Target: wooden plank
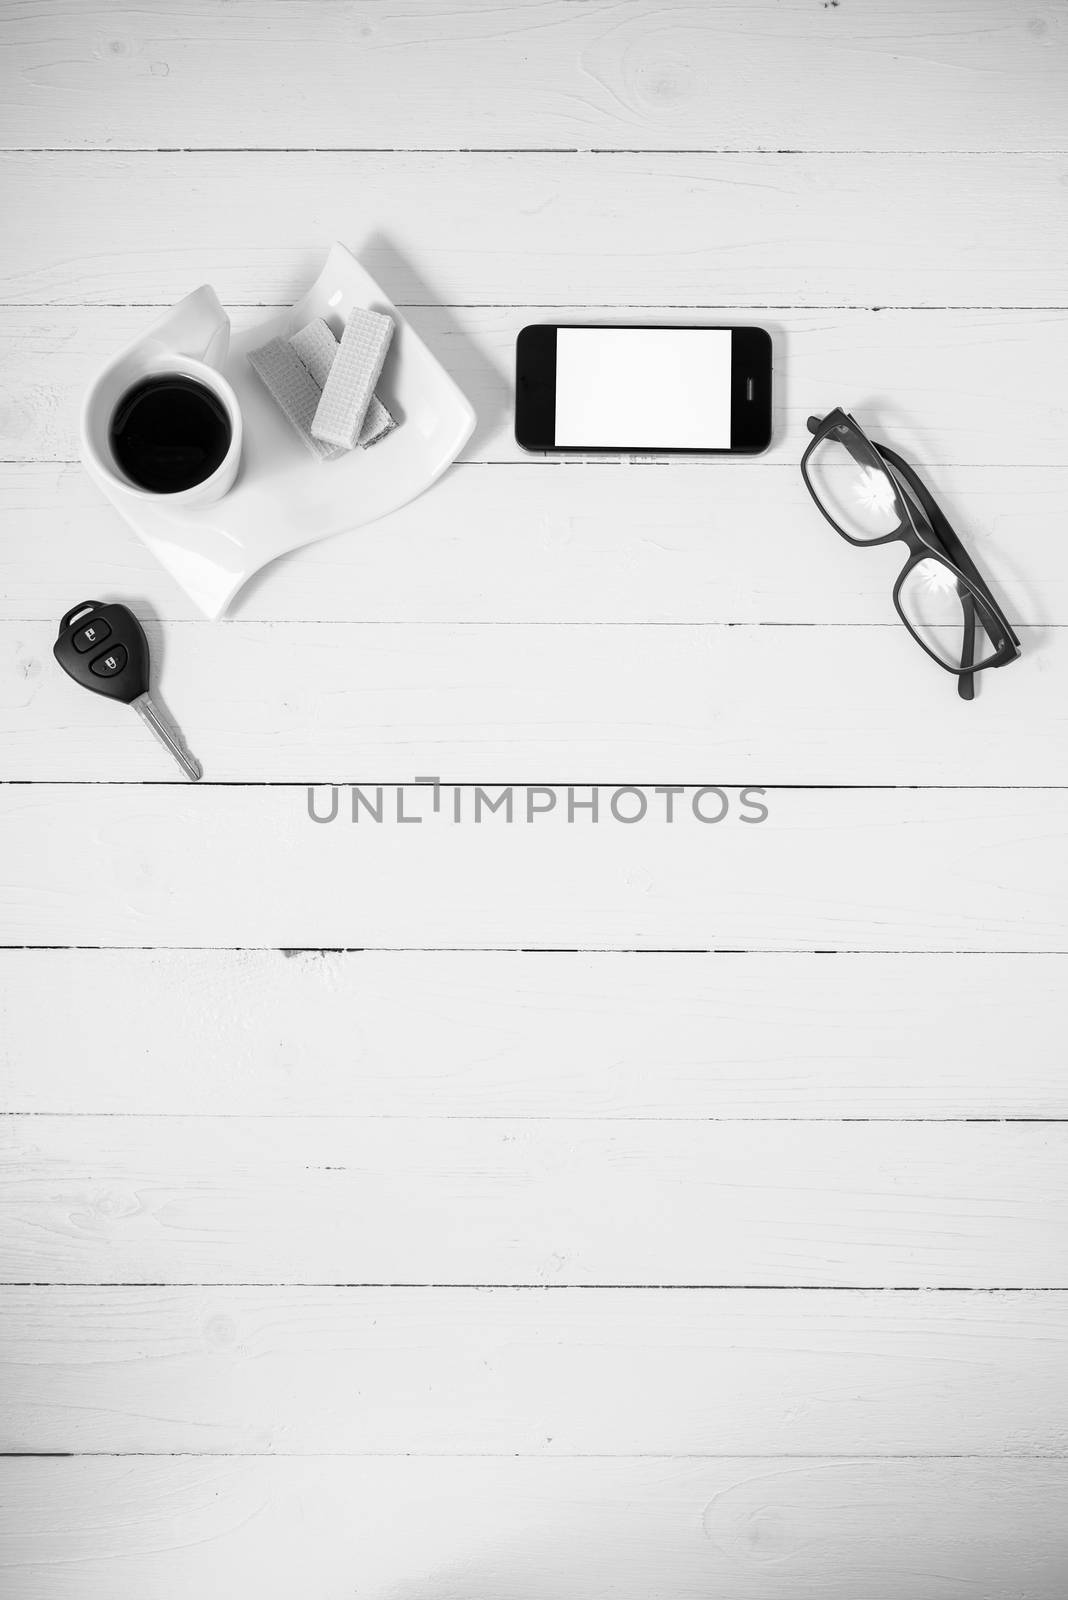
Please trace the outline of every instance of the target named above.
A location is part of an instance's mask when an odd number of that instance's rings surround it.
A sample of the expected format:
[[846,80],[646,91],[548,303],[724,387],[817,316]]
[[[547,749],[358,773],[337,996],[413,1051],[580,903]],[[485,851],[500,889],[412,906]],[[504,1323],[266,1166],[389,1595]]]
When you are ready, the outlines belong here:
[[[152,946],[649,948],[1065,951],[1068,862],[1056,845],[1068,822],[1068,791],[770,790],[766,823],[746,826],[738,793],[730,791],[722,824],[697,822],[687,795],[668,826],[653,794],[642,824],[622,825],[609,812],[596,826],[583,811],[568,822],[566,793],[527,823],[528,794],[521,790],[512,826],[502,809],[474,824],[472,791],[461,794],[461,822],[453,822],[454,794],[446,787],[436,815],[430,789],[404,790],[404,815],[424,817],[416,826],[399,823],[394,791],[383,791],[382,823],[348,821],[348,793],[340,794],[338,819],[327,826],[309,820],[306,787],[196,787],[178,780],[173,785],[7,786],[0,793],[0,838],[3,844],[0,926],[5,944]],[[705,817],[721,815],[723,803],[708,795],[698,803]],[[616,809],[636,815],[640,802],[624,795]],[[326,793],[316,797],[317,815],[330,815]],[[547,794],[534,793],[534,806],[549,806]]]
[[[598,7],[554,1],[457,8],[453,0],[425,0],[400,8],[374,0],[354,11],[323,0],[271,5],[268,19],[257,0],[184,0],[165,9],[99,3],[27,9],[10,1],[2,7],[8,80],[0,120],[0,139],[6,146],[108,147],[151,143],[172,146],[534,146],[653,148],[931,149],[1054,150],[1064,147],[1068,57],[1056,23],[1005,0],[946,0],[935,9],[917,0],[824,9],[794,0],[742,13],[726,0],[692,0],[666,8],[652,0]],[[280,119],[278,98],[233,95],[247,71],[251,48],[258,81],[285,84],[298,105]]]
[[[160,691],[212,782],[409,781],[430,766],[456,781],[700,781],[736,784],[1062,784],[1068,781],[1068,664],[1055,659],[1041,630],[1021,628],[1023,659],[985,677],[975,703],[962,707],[954,679],[931,662],[895,619],[882,627],[511,626],[504,628],[342,624],[182,623],[150,628]],[[123,706],[77,689],[51,660],[54,623],[0,624],[0,778],[8,780],[168,781],[179,775],[168,756]],[[903,558],[881,551],[888,594]]]
[[[769,452],[758,460],[701,458],[670,461],[670,481],[659,457],[657,486],[670,495],[683,480],[713,501],[716,486],[734,474],[751,487],[771,465],[786,464],[795,473],[808,439],[806,418],[841,403],[921,468],[943,463],[1013,467],[1068,466],[1058,371],[1068,360],[1068,316],[1062,313],[971,311],[737,313],[726,307],[702,306],[691,313],[699,322],[762,321],[772,327],[777,349],[775,437]],[[3,412],[0,454],[12,461],[75,461],[80,398],[96,370],[159,315],[148,307],[29,309],[0,307],[0,350],[10,399]],[[408,307],[405,313],[470,398],[480,420],[462,459],[474,462],[521,462],[540,471],[581,476],[596,472],[607,515],[623,514],[637,466],[628,465],[625,480],[613,475],[619,463],[610,459],[583,464],[552,459],[532,463],[513,438],[514,343],[520,326],[536,320],[627,321],[627,314],[598,304],[559,309],[540,305],[499,308]],[[797,477],[794,501],[807,526],[821,526]],[[661,308],[639,314],[651,323],[670,321],[680,313]],[[239,327],[257,321],[258,313],[247,309],[234,315]],[[962,521],[962,531],[981,519],[974,508]],[[511,518],[496,533],[507,548]]]
[[1061,159],[1039,155],[904,155],[703,154],[150,152],[140,153],[22,153],[2,158],[9,212],[34,218],[34,227],[6,229],[0,246],[0,299],[20,304],[172,301],[209,279],[227,304],[292,303],[315,274],[331,239],[344,238],[397,302],[516,305],[528,302],[732,306],[1064,306],[1068,221]]
[[[401,622],[696,622],[886,623],[892,616],[884,564],[848,552],[814,516],[794,464],[751,462],[743,472],[701,473],[629,469],[619,478],[585,465],[554,470],[537,461],[489,471],[461,464],[434,489],[391,517],[272,564],[243,591],[234,612],[242,620]],[[41,462],[0,463],[0,522],[13,531],[0,545],[0,619],[51,619],[74,595],[132,595],[150,616],[171,621],[198,617],[192,603],[76,466]],[[1034,626],[1068,623],[1068,541],[1063,537],[1068,468],[938,467],[927,476],[1015,621]]]
[[776,1459],[576,1461],[413,1459],[402,1460],[93,1460],[0,1461],[0,1526],[13,1588],[20,1600],[171,1600],[244,1594],[275,1600],[306,1594],[324,1600],[397,1590],[414,1600],[458,1600],[475,1593],[525,1600],[533,1593],[596,1593],[614,1600],[642,1600],[662,1592],[686,1600],[726,1594],[734,1600],[794,1600],[806,1591],[825,1600],[892,1600],[921,1595],[927,1600],[1006,1600],[1062,1600],[1068,1545],[1063,1509],[1068,1487],[1068,1463],[1062,1460],[831,1460],[783,1462]]
[[0,1281],[20,1283],[452,1284],[1068,1288],[1068,1124],[1055,1124],[492,1121],[420,1119],[12,1117],[5,1119]]
[[130,1289],[35,1288],[0,1291],[0,1372],[5,1393],[4,1449],[37,1453],[584,1456],[777,1454],[792,1456],[850,1454],[860,1439],[868,1456],[955,1454],[1064,1454],[1068,1436],[1068,1400],[1062,1378],[1068,1354],[1068,1297],[1057,1294],[932,1294],[706,1291],[602,1293],[495,1290]]
[[[430,1117],[769,1118],[1051,1118],[1068,1116],[1068,1088],[1060,1039],[1068,958],[1061,956],[680,955],[623,953],[0,950],[0,1112]],[[96,1015],[122,1017],[124,1049],[116,1052],[108,1030],[85,1026]]]

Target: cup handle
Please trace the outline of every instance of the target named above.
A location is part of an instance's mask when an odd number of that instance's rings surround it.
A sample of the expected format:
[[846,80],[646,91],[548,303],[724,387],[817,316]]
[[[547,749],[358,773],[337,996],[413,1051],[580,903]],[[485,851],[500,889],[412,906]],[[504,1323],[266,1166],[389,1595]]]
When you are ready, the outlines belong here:
[[217,368],[225,358],[229,346],[230,320],[212,287],[204,284],[181,300],[152,329],[149,336],[171,353],[185,356]]

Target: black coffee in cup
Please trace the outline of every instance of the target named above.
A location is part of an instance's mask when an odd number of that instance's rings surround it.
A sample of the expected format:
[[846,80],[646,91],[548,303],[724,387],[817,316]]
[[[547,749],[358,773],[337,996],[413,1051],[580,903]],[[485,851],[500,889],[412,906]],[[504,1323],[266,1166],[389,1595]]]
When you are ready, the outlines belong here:
[[135,486],[159,494],[177,493],[194,487],[210,477],[224,461],[232,441],[232,427],[226,407],[210,388],[189,376],[173,373],[147,377],[129,389],[116,406],[109,427],[109,445],[116,464]]

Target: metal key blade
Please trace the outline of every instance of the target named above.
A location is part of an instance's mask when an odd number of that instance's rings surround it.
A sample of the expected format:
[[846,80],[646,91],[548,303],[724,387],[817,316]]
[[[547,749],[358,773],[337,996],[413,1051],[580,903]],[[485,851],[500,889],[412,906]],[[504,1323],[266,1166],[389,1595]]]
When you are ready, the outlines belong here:
[[202,778],[202,770],[199,763],[184,749],[177,736],[160,715],[149,694],[145,692],[129,702],[183,770],[190,781],[197,782]]

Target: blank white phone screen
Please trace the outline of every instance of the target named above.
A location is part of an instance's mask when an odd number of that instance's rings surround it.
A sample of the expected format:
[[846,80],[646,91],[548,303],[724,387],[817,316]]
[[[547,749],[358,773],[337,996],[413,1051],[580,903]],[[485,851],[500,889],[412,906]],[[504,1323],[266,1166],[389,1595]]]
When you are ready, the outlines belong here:
[[557,331],[555,414],[555,445],[585,447],[602,446],[646,450],[678,448],[730,449],[731,329],[584,328],[559,327]]

